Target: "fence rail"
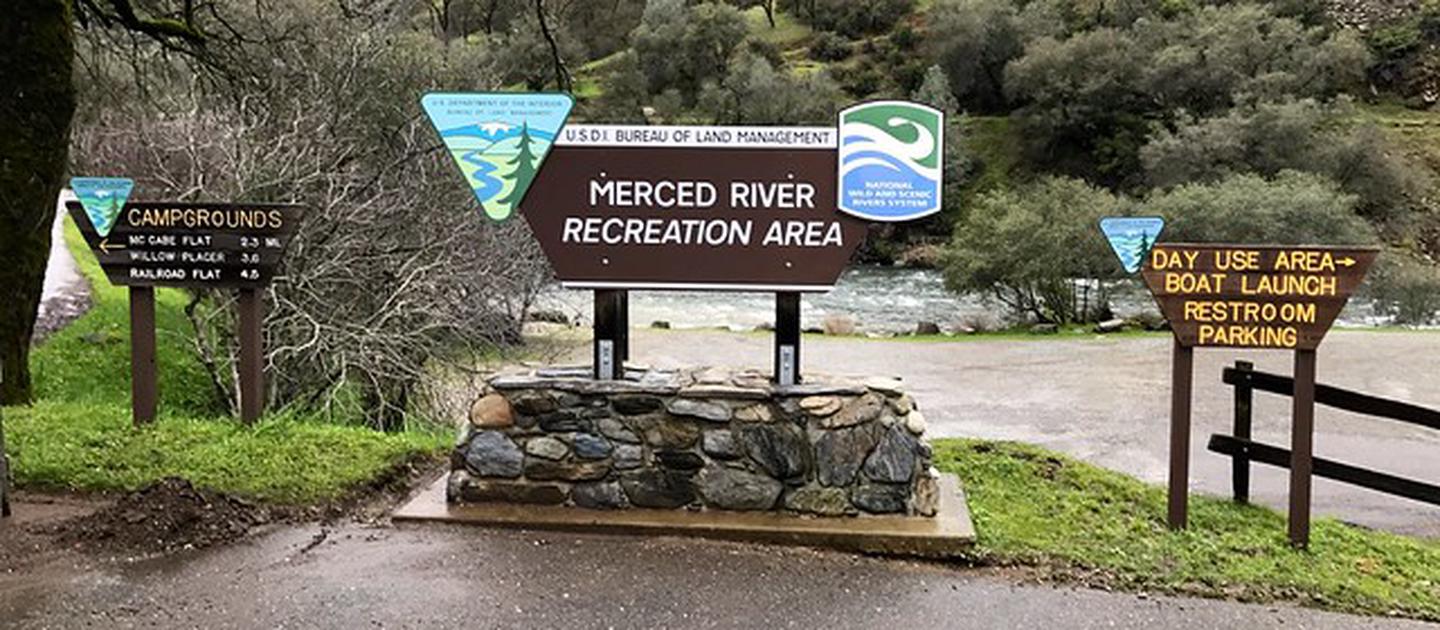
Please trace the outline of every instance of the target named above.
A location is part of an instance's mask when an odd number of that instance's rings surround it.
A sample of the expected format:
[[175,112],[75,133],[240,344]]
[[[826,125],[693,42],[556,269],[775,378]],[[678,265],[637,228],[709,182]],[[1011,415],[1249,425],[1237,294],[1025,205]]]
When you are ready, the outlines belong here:
[[[1253,462],[1284,468],[1290,468],[1291,452],[1287,449],[1252,441],[1253,392],[1257,390],[1287,396],[1293,395],[1294,381],[1290,377],[1258,371],[1249,362],[1237,361],[1234,367],[1224,369],[1222,381],[1234,388],[1234,414],[1233,435],[1212,434],[1207,445],[1208,450],[1232,457],[1232,484],[1235,501],[1248,502],[1250,486],[1249,466]],[[1315,403],[1339,409],[1440,430],[1440,411],[1326,385],[1316,384]],[[1322,458],[1313,458],[1313,475],[1440,506],[1440,486]]]

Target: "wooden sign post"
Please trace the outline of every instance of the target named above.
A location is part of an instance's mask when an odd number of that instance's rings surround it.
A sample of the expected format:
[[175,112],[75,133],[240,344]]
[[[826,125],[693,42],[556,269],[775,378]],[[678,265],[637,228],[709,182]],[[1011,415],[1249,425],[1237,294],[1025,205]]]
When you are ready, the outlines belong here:
[[1295,351],[1289,526],[1290,543],[1300,548],[1308,545],[1309,535],[1316,359],[1314,352],[1379,253],[1375,248],[1159,243],[1146,256],[1141,274],[1176,336],[1173,353],[1168,524],[1173,529],[1183,529],[1187,523],[1193,347],[1283,349]]
[[159,390],[156,363],[155,286],[195,289],[238,289],[239,355],[238,371],[241,419],[249,425],[263,413],[264,400],[261,290],[271,282],[286,246],[303,216],[303,207],[291,204],[248,204],[173,202],[133,202],[124,204],[105,235],[99,233],[81,202],[68,202],[68,210],[112,284],[130,287],[132,418],[136,425],[153,422],[157,411]]

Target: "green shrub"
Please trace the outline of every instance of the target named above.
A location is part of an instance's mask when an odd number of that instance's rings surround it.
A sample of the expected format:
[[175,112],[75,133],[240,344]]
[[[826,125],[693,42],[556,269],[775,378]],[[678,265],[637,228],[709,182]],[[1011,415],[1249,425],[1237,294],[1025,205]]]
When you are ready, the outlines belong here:
[[912,50],[919,44],[921,39],[918,33],[908,25],[901,25],[892,32],[890,36],[891,43],[901,50]]
[[668,89],[677,89],[688,99],[693,98],[707,81],[719,80],[725,74],[728,61],[734,51],[746,38],[748,25],[743,15],[732,6],[706,2],[687,7],[684,0],[651,0],[647,4],[640,23],[631,34],[631,42],[641,69],[648,79],[650,92],[657,95]]
[[1440,321],[1440,268],[1431,262],[1399,250],[1389,250],[1382,255],[1369,275],[1367,293],[1380,313],[1391,316],[1397,324],[1424,325]]
[[818,34],[810,45],[809,52],[810,58],[820,61],[834,62],[848,58],[851,54],[851,45],[845,38],[833,32],[825,31]]
[[1166,218],[1163,240],[1175,242],[1211,242],[1301,244],[1368,244],[1376,241],[1373,229],[1355,213],[1357,198],[1342,191],[1336,183],[1322,176],[1285,170],[1271,180],[1252,174],[1233,175],[1212,183],[1182,185],[1168,191],[1152,194],[1144,203],[1144,212]]
[[817,29],[833,31],[855,38],[870,34],[887,32],[903,17],[911,11],[914,5],[914,0],[813,0],[808,18],[809,22]]
[[1149,184],[1165,189],[1182,183],[1216,181],[1234,173],[1253,172],[1270,178],[1287,169],[1326,175],[1337,182],[1344,191],[1357,196],[1357,210],[1366,217],[1379,222],[1402,221],[1421,208],[1428,184],[1422,172],[1399,155],[1374,124],[1352,125],[1353,110],[1347,105],[1324,105],[1308,100],[1239,107],[1223,116],[1181,124],[1175,131],[1162,131],[1140,151]]
[[1018,190],[998,190],[980,195],[958,226],[942,260],[947,287],[954,291],[982,293],[996,300],[1016,317],[1044,322],[1063,323],[1094,320],[1108,316],[1108,300],[1102,280],[1116,278],[1121,270],[1097,226],[1100,217],[1123,214],[1127,204],[1116,196],[1078,180],[1063,178],[1046,178]]
[[1007,0],[942,0],[932,11],[932,28],[930,34],[930,46],[934,48],[938,63],[945,71],[961,107],[974,112],[1002,112],[1006,104],[1003,81],[1005,65],[1025,52],[1016,6]]
[[840,99],[838,87],[824,71],[798,77],[775,67],[763,57],[742,49],[731,61],[725,78],[717,83],[707,83],[699,98],[698,108],[709,114],[716,124],[808,124],[827,123],[833,120]]
[[945,73],[939,66],[935,65],[930,67],[925,73],[923,82],[917,90],[911,94],[911,99],[931,106],[946,112],[955,113],[959,108],[959,104],[954,95],[949,81]]

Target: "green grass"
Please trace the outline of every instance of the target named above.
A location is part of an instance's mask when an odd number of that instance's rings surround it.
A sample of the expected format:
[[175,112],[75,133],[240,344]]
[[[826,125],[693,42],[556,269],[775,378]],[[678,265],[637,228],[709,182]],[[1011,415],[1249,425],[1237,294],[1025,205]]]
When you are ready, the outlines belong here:
[[1285,516],[1267,508],[1236,504],[1228,500],[1197,496],[1190,498],[1190,528],[1177,533],[1165,528],[1166,499],[1164,489],[1039,448],[1016,443],[945,439],[935,441],[936,467],[961,476],[978,533],[974,559],[985,564],[1038,566],[1062,578],[1070,576],[1115,587],[1256,601],[1288,601],[1347,612],[1383,615],[1396,614],[1440,621],[1440,543],[1350,526],[1325,517],[1313,521],[1310,550],[1296,550],[1287,545]]
[[964,144],[966,151],[981,163],[982,169],[978,175],[966,185],[966,197],[992,190],[1010,188],[1016,179],[1023,179],[1026,175],[1023,171],[1024,158],[1021,152],[1021,141],[1013,127],[1012,119],[1006,116],[985,116],[973,115],[964,117],[960,141]]
[[25,487],[90,491],[134,490],[166,476],[178,476],[213,489],[267,502],[299,504],[332,500],[383,475],[405,460],[438,452],[446,444],[446,436],[419,432],[384,434],[361,427],[324,422],[319,415],[293,411],[274,414],[250,429],[223,415],[214,404],[208,377],[191,351],[192,335],[182,310],[187,298],[180,291],[158,290],[156,296],[158,367],[160,378],[160,414],[155,424],[134,430],[130,425],[129,386],[128,304],[126,289],[109,285],[77,230],[67,222],[66,241],[92,287],[93,309],[38,347],[32,356],[37,402],[29,407],[6,407],[3,411],[16,482]]
[[776,10],[775,15],[775,26],[771,27],[762,8],[757,6],[744,11],[750,33],[757,39],[774,45],[782,51],[789,50],[804,46],[813,34],[813,29],[787,12]]

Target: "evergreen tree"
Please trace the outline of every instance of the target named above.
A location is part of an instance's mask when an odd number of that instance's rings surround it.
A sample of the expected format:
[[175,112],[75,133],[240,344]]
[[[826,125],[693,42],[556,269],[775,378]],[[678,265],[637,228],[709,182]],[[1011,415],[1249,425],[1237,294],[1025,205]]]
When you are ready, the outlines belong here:
[[959,104],[954,94],[947,76],[941,67],[933,64],[926,72],[922,84],[912,95],[912,100],[929,105],[944,112],[953,113],[959,111]]
[[528,132],[528,124],[522,124],[522,129],[519,141],[519,152],[507,164],[513,167],[511,171],[502,178],[513,182],[511,191],[506,198],[496,201],[503,209],[506,216],[519,204],[535,175],[537,171],[535,156],[530,148],[532,140]]
[[1143,268],[1145,262],[1145,258],[1152,247],[1153,243],[1148,232],[1142,232],[1135,255],[1136,265],[1137,268]]

